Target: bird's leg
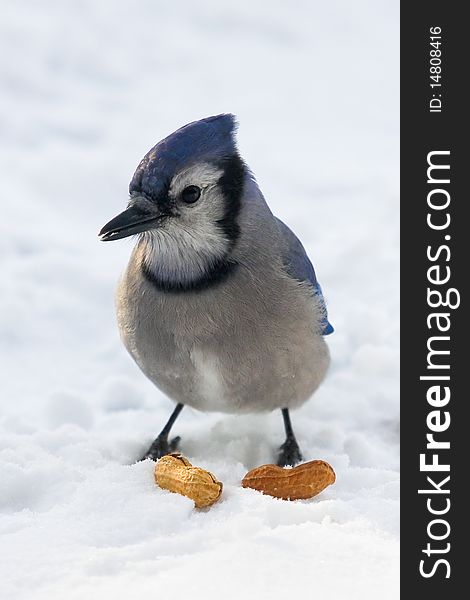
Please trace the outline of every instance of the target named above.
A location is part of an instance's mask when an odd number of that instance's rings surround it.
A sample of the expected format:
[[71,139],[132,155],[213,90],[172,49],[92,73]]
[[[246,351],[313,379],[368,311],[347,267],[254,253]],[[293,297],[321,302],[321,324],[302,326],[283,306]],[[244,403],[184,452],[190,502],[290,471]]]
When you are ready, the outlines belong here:
[[301,453],[293,431],[288,409],[284,408],[282,411],[286,436],[286,439],[279,449],[277,465],[282,467],[295,465],[303,460],[302,454]]
[[155,460],[176,450],[180,440],[179,436],[174,438],[169,442],[168,438],[170,430],[184,406],[182,403],[178,403],[166,424],[158,436],[151,445],[147,452],[144,455],[141,460],[144,460],[148,458]]

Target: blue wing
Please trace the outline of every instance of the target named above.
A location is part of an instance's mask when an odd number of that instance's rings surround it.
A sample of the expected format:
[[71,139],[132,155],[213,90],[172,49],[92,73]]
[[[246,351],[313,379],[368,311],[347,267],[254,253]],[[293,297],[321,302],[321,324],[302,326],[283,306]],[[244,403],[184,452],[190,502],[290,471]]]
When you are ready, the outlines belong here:
[[328,335],[333,333],[334,329],[328,320],[327,310],[321,287],[317,279],[313,266],[308,257],[302,244],[295,235],[281,220],[276,218],[278,224],[287,246],[285,253],[282,258],[287,273],[292,277],[302,282],[309,282],[312,286],[314,295],[318,297],[323,316],[321,322],[321,331],[322,335]]

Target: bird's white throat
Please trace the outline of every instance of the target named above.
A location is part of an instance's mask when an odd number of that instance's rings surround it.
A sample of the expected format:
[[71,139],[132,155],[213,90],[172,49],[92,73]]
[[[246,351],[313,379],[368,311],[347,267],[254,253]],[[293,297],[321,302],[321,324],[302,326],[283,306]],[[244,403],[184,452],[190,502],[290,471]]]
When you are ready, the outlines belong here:
[[224,258],[228,251],[230,245],[217,224],[202,220],[198,222],[193,222],[190,229],[179,223],[168,223],[166,227],[144,233],[140,242],[143,246],[143,259],[148,270],[157,280],[171,284],[179,283],[187,284],[207,276]]

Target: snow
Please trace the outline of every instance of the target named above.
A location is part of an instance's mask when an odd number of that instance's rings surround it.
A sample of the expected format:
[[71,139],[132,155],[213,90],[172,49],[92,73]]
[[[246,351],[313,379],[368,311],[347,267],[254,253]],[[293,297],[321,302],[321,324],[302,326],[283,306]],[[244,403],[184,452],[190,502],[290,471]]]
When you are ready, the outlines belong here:
[[[115,0],[68,2],[7,0],[2,4],[0,70],[0,153],[2,184],[0,325],[2,412],[0,429],[0,596],[9,599],[118,599],[143,595],[210,598],[398,598],[398,3],[372,0],[316,2],[175,2]],[[120,343],[114,315],[113,291],[132,247],[131,240],[101,245],[96,235],[101,226],[124,207],[128,182],[140,158],[157,141],[186,122],[220,112],[234,112],[240,120],[239,146],[274,211],[298,233],[314,261],[336,332],[327,338],[332,354],[332,371],[314,398],[291,416],[305,456],[330,461],[338,475],[336,484],[311,501],[283,502],[240,487],[241,478],[252,467],[272,461],[274,450],[283,440],[281,415],[231,416],[184,410],[173,431],[182,437],[182,449],[194,464],[210,469],[224,484],[223,500],[209,510],[195,511],[190,500],[156,488],[150,461],[134,462],[169,416],[172,405],[138,370]]]

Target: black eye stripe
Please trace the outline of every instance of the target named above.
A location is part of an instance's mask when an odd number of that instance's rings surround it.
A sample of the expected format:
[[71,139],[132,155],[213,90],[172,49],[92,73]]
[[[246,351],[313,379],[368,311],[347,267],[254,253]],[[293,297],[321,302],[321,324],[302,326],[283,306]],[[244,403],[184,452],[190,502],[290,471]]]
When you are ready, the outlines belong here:
[[186,203],[191,204],[196,202],[200,197],[201,193],[201,189],[194,185],[190,185],[183,190],[181,194],[181,199]]

